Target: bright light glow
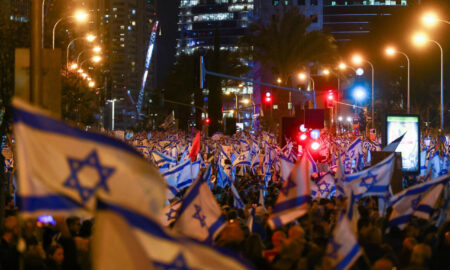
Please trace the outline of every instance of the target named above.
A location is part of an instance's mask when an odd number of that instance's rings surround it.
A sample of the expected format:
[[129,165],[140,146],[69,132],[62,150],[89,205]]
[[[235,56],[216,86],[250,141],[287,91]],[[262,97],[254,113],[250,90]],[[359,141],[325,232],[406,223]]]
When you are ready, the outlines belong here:
[[271,93],[270,92],[266,92],[265,96],[266,94],[266,97],[270,97],[271,95]]
[[231,114],[234,114],[234,110],[232,108],[230,111]]
[[91,34],[89,34],[86,36],[86,40],[89,42],[91,42],[95,40],[96,38],[96,36]]
[[347,117],[347,121],[349,122],[352,122],[352,117]]
[[73,63],[72,65],[71,63],[70,69],[73,70],[77,69],[78,67],[79,66],[75,63]]
[[86,79],[88,75],[86,73],[83,73],[80,75],[84,78],[82,79]]
[[298,74],[298,78],[303,81],[307,78],[307,75],[303,72],[302,72]]
[[417,46],[421,46],[424,45],[428,40],[428,36],[427,38],[426,34],[422,33],[418,33],[413,36],[413,40],[414,44],[419,45]]
[[385,49],[385,53],[389,56],[390,56],[394,55],[396,51],[395,48],[391,47],[389,47]]
[[245,104],[247,104],[251,101],[248,99],[243,99],[241,102]]
[[230,95],[230,91],[227,91],[223,93],[226,95]]
[[281,78],[277,78],[277,83],[281,83],[282,82]]
[[303,134],[300,135],[300,140],[304,141],[305,140],[307,139],[307,135]]
[[272,99],[269,95],[269,97],[266,97],[265,100],[268,104],[269,103],[273,100]]
[[301,124],[299,128],[301,130],[299,131],[306,132],[307,130],[304,125],[305,124]]
[[239,85],[240,89],[241,88],[244,86],[241,82]]
[[329,75],[330,74],[330,70],[329,69],[325,69],[321,72],[325,75]]
[[356,71],[356,75],[358,76],[362,76],[364,73],[364,69],[362,68],[357,68]]
[[81,69],[81,68],[76,71],[79,73],[83,73],[84,72],[83,69]]
[[428,13],[427,13],[422,17],[422,21],[425,26],[432,27],[436,25],[438,23],[439,19],[434,13],[430,12]]
[[94,52],[97,53],[101,52],[101,47],[99,46],[95,46],[93,49]]
[[87,81],[91,81],[92,80],[91,77],[87,77],[87,79],[86,77]]
[[93,62],[97,63],[101,61],[101,57],[97,55],[95,56],[93,56],[92,59]]
[[318,139],[320,136],[320,131],[317,129],[315,129],[311,131],[310,135],[312,139]]
[[342,62],[342,63],[339,64],[338,67],[340,70],[344,70],[348,67],[347,66],[346,64]]
[[359,86],[355,88],[353,94],[354,94],[354,98],[359,101],[363,100],[366,96],[366,89],[360,86]]
[[315,151],[319,149],[320,145],[318,142],[313,142],[311,145],[311,149]]
[[82,11],[77,11],[74,15],[75,19],[79,22],[83,22],[86,21],[89,15],[86,12]]
[[94,81],[90,81],[88,84],[89,87],[92,88],[95,86],[95,82]]
[[362,57],[359,55],[354,55],[352,59],[352,62],[357,65],[360,65],[363,61]]
[[339,116],[338,119],[338,121],[343,121],[343,117],[341,116]]

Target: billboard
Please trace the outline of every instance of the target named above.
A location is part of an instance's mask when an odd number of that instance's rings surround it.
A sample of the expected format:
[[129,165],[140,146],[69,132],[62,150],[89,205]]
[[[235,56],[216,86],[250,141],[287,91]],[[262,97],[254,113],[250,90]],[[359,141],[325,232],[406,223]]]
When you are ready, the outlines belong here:
[[405,136],[397,148],[395,152],[401,152],[402,156],[402,172],[407,173],[415,174],[419,173],[420,167],[420,143],[419,145],[420,134],[419,115],[386,115],[386,133],[387,145],[405,133]]

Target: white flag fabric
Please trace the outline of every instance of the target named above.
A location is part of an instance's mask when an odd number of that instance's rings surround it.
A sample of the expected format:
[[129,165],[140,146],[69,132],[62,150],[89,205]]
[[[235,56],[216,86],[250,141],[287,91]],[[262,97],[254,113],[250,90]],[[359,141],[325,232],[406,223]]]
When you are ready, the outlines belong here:
[[180,200],[173,202],[165,207],[161,216],[161,223],[162,225],[167,227],[168,226],[176,220],[177,216],[178,209],[180,208],[181,204],[182,201]]
[[431,212],[436,202],[439,198],[439,195],[442,191],[443,187],[447,184],[450,179],[450,175],[447,174],[436,179],[417,185],[408,188],[393,196],[390,201],[393,210],[389,219],[389,226],[396,226],[401,229],[405,228],[410,218],[414,215],[426,219],[428,219]]
[[281,171],[280,176],[283,182],[287,180],[291,172],[294,167],[294,163],[288,159],[284,157],[281,157],[281,167]]
[[203,242],[210,243],[225,225],[225,219],[220,208],[215,199],[208,186],[204,176],[200,175],[194,184],[189,188],[182,201],[182,205],[178,211],[178,217],[174,224],[173,229],[184,235]]
[[86,132],[68,125],[61,121],[51,117],[47,113],[18,100],[13,101],[14,130],[17,146],[18,167],[19,173],[18,183],[17,200],[23,215],[39,215],[43,214],[60,215],[94,213],[97,198],[115,202],[134,210],[143,215],[154,217],[158,216],[164,205],[166,198],[166,187],[163,179],[152,165],[144,159],[134,148],[119,140],[99,134]]
[[240,153],[238,157],[234,160],[233,165],[234,166],[250,166],[251,164],[250,152],[249,150],[241,153]]
[[283,183],[271,216],[269,217],[268,222],[271,227],[275,228],[288,223],[304,215],[308,211],[309,203],[311,199],[310,194],[310,180],[311,176],[310,172],[312,169],[313,163],[312,165],[308,156],[310,154],[306,151],[300,161],[294,167],[287,180]]
[[185,160],[185,161],[178,165],[170,169],[162,174],[166,181],[168,185],[174,187],[178,189],[182,189],[186,187],[190,186],[197,177],[200,171],[200,160],[196,160],[195,162],[191,162],[190,158]]
[[234,207],[237,209],[244,209],[245,207],[245,205],[241,199],[238,192],[233,183],[231,185],[231,190],[233,195],[234,203]]
[[327,257],[331,259],[334,269],[342,270],[349,269],[353,264],[356,260],[362,253],[361,249],[357,241],[357,239],[351,227],[350,223],[345,214],[341,214],[334,229],[332,237],[331,237],[327,246]]
[[336,195],[335,179],[332,177],[330,173],[326,173],[319,178],[316,184],[317,185],[318,197],[321,198],[330,198]]
[[[96,255],[93,270],[114,269],[224,269],[251,269],[249,265],[241,259],[223,251],[188,239],[174,236],[167,232],[155,221],[130,210],[113,204],[106,203],[99,201],[98,208],[100,213],[96,218],[96,226],[94,233],[105,230],[111,234],[120,235],[120,239],[113,243],[119,246],[106,245],[110,242],[100,241],[103,239],[94,238],[93,245],[94,254]],[[121,246],[128,243],[135,244],[139,244],[139,247]],[[108,241],[108,234],[105,234],[103,240]],[[125,267],[115,267],[114,261],[119,266],[125,265]],[[140,260],[131,264],[132,259]],[[143,258],[142,251],[146,254],[146,258]],[[131,252],[138,252],[138,254],[127,254]],[[110,268],[104,267],[103,264],[112,267]],[[129,266],[126,266],[126,262],[130,262]],[[116,215],[104,215],[104,213]],[[111,227],[105,229],[105,225]],[[146,268],[141,266],[146,264]],[[120,242],[121,239],[127,239]],[[107,249],[108,253],[103,250]]]

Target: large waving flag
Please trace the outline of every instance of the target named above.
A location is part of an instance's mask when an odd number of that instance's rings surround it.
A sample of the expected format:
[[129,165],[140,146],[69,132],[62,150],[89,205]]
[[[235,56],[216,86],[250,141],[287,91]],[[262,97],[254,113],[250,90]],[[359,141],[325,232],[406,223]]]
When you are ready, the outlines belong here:
[[238,157],[234,160],[233,165],[234,166],[246,166],[244,165],[250,166],[251,164],[250,151],[243,151],[245,152],[241,152]]
[[356,139],[349,145],[345,154],[345,163],[346,173],[350,173],[352,169],[357,163],[357,161],[359,154],[362,154],[362,145],[361,138],[359,137]]
[[300,161],[294,167],[288,178],[283,184],[279,194],[271,216],[269,218],[268,223],[273,228],[286,224],[298,218],[307,213],[310,200],[310,181],[311,175],[310,173],[312,165],[307,155],[307,150]]
[[334,269],[341,270],[349,269],[362,253],[361,249],[357,241],[357,238],[352,230],[351,225],[345,214],[341,214],[334,229],[333,234],[329,241],[327,248],[327,257],[331,259],[332,263]]
[[283,182],[287,180],[291,172],[294,167],[294,163],[290,160],[284,157],[281,157],[280,170],[280,176]]
[[182,204],[178,212],[178,217],[173,228],[180,233],[203,242],[210,243],[225,225],[225,218],[222,214],[222,212],[207,184],[204,175],[199,175],[196,181],[189,189],[183,199]]
[[234,202],[233,204],[236,209],[244,209],[245,207],[245,205],[241,199],[237,190],[233,183],[232,185],[231,183],[231,189],[233,196]]
[[335,179],[332,177],[330,173],[326,173],[320,177],[319,178],[316,184],[317,185],[318,197],[323,198],[330,198],[336,195]]
[[439,198],[439,195],[450,179],[450,175],[448,174],[433,180],[408,188],[391,198],[391,202],[393,210],[389,219],[389,226],[397,226],[402,229],[405,228],[411,216],[415,215],[425,219],[428,219],[433,208]]
[[19,173],[17,199],[22,214],[45,214],[66,215],[70,213],[95,210],[96,199],[101,198],[106,201],[113,201],[146,216],[155,217],[163,207],[166,199],[166,189],[164,181],[156,170],[131,146],[123,142],[100,134],[86,132],[68,125],[61,121],[48,116],[45,112],[14,99],[14,130],[17,143],[17,152]]
[[151,153],[151,157],[153,160],[155,165],[159,168],[160,172],[162,172],[166,171],[171,167],[176,165],[177,164],[177,160],[171,157],[157,151],[152,151]]
[[191,150],[189,154],[189,156],[192,162],[194,162],[197,157],[198,152],[199,154],[200,148],[200,141],[201,137],[200,132],[198,132],[193,141]]
[[93,250],[93,256],[96,258],[93,263],[93,270],[128,269],[218,269],[250,269],[247,263],[237,257],[233,257],[218,249],[214,249],[209,246],[184,238],[175,237],[167,232],[154,220],[123,207],[117,205],[105,203],[100,201],[98,205],[99,211],[96,217],[96,227],[94,231]]

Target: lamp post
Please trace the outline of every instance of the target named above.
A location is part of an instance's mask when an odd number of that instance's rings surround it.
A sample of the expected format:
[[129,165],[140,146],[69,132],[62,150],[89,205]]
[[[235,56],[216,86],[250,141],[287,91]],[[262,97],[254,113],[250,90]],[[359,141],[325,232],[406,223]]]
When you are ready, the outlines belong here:
[[360,65],[363,62],[368,63],[371,67],[372,78],[371,93],[372,99],[371,104],[372,108],[371,115],[371,125],[373,129],[374,127],[374,74],[375,72],[373,64],[369,61],[364,59],[360,56],[359,55],[355,55],[352,60],[356,65]]
[[441,64],[440,85],[440,118],[441,118],[440,124],[441,132],[444,132],[444,107],[443,103],[444,97],[444,86],[443,82],[444,66],[444,62],[443,49],[441,45],[441,44],[434,40],[428,38],[425,34],[419,33],[413,37],[414,44],[419,45],[419,46],[424,44],[427,42],[431,42],[435,44],[439,47],[440,51]]
[[113,99],[107,100],[107,102],[112,104],[111,121],[112,121],[111,124],[111,130],[114,130],[115,114],[115,102],[119,101],[119,100],[115,98]]
[[392,47],[388,47],[385,51],[387,55],[391,56],[395,54],[396,53],[403,55],[407,60],[407,69],[408,73],[407,78],[407,113],[410,114],[410,59],[407,54]]
[[[79,37],[71,40],[68,44],[66,50],[66,66],[68,71],[69,61],[69,49],[72,43],[76,41],[77,40],[81,39],[84,37]],[[85,37],[88,42],[90,42],[94,41],[96,37],[90,34]]]
[[52,32],[52,48],[54,51],[55,47],[55,33],[57,25],[63,20],[65,19],[74,18],[78,21],[81,22],[85,21],[87,19],[88,15],[87,13],[80,11],[79,11],[74,14],[76,15],[61,18],[54,24]]
[[[76,60],[77,58],[76,62],[78,65],[79,61],[79,60],[82,54],[88,50],[86,49],[84,50],[83,50],[78,54]],[[101,52],[101,48],[100,46],[96,46],[92,49],[93,51],[93,52],[97,53]]]
[[432,27],[436,25],[439,22],[445,23],[450,25],[450,21],[445,20],[441,19],[435,14],[431,12],[429,12],[422,17],[422,21],[425,26]]

